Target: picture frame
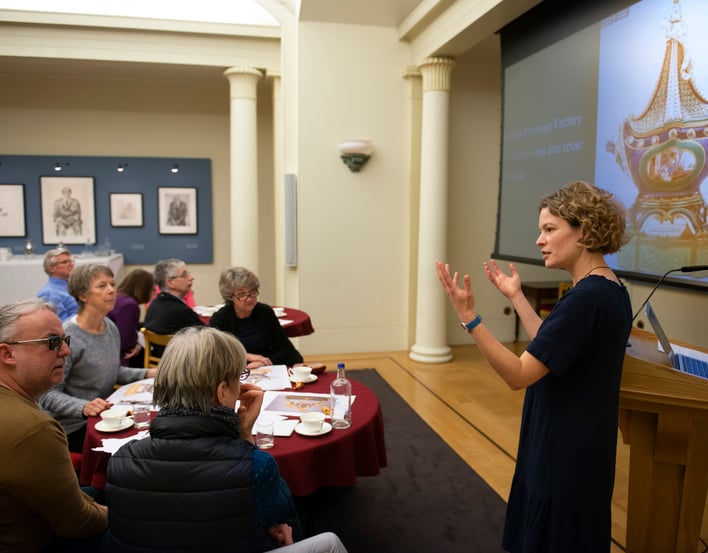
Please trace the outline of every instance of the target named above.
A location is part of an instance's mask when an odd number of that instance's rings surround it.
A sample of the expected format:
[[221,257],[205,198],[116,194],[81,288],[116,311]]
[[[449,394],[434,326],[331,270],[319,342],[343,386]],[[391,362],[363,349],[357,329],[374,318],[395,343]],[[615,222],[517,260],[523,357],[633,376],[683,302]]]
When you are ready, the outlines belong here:
[[158,208],[159,234],[168,234],[181,235],[198,233],[197,200],[197,187],[158,187]]
[[109,193],[110,211],[110,223],[112,227],[144,227],[143,210],[143,197],[142,193]]
[[94,177],[57,177],[41,176],[40,180],[42,233],[42,240],[45,245],[61,244],[96,244],[96,231],[94,181]]
[[26,232],[25,212],[24,189],[24,184],[0,184],[0,237],[26,237]]

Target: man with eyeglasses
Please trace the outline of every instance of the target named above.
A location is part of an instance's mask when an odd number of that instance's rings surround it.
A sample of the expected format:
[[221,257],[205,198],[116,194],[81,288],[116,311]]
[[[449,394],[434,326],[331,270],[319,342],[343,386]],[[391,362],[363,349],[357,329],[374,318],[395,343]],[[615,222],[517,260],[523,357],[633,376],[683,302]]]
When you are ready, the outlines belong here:
[[57,314],[63,322],[67,320],[76,314],[78,310],[78,304],[73,296],[68,293],[67,286],[69,277],[74,267],[74,263],[70,252],[65,248],[55,248],[46,252],[43,265],[45,271],[49,277],[48,281],[42,289],[38,292],[37,297],[45,301],[53,304],[56,308]]
[[36,400],[46,391],[64,379],[64,359],[70,354],[70,337],[64,335],[64,328],[52,305],[35,298],[0,307],[0,419],[3,425],[0,443],[0,551],[55,552],[101,551],[107,537],[107,508],[96,502],[80,488],[69,454],[66,436],[61,426],[50,416],[40,410]]
[[[157,263],[154,270],[154,282],[160,288],[160,292],[152,301],[147,309],[144,324],[146,328],[154,332],[167,335],[174,334],[183,328],[194,326],[203,326],[204,324],[196,312],[185,303],[184,298],[192,288],[194,278],[188,270],[185,262],[179,259],[172,258],[161,260]],[[164,347],[158,346],[153,346],[153,354],[161,358]]]

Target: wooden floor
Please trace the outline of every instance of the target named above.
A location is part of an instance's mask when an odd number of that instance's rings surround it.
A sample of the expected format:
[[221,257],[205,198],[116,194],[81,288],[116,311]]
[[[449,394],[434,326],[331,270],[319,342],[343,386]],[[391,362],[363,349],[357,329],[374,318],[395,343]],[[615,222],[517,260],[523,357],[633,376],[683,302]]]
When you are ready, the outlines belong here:
[[[328,370],[335,370],[336,362],[345,362],[348,369],[375,368],[391,386],[506,502],[508,496],[515,463],[521,411],[524,392],[510,390],[485,361],[475,345],[453,347],[454,361],[443,364],[425,364],[410,360],[407,352],[368,353],[308,356],[305,361],[321,361],[328,365]],[[613,528],[612,553],[624,552],[625,548],[629,447],[624,444],[619,436],[615,488],[612,508]],[[697,553],[705,553],[708,540],[708,516],[704,515],[701,537],[704,543],[697,548]],[[523,348],[526,344],[507,344],[511,348]],[[708,501],[705,509],[708,515]]]

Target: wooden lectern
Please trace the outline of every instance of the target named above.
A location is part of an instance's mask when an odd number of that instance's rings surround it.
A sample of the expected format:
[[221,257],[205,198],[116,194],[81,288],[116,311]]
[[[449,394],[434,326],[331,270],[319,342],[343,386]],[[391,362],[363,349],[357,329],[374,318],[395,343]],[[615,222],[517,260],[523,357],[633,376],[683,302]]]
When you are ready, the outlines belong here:
[[708,380],[672,369],[664,352],[658,352],[656,335],[634,328],[630,337],[631,346],[627,348],[621,383],[619,425],[624,443],[630,445],[630,453],[626,552],[631,553],[696,553],[699,539],[708,486]]

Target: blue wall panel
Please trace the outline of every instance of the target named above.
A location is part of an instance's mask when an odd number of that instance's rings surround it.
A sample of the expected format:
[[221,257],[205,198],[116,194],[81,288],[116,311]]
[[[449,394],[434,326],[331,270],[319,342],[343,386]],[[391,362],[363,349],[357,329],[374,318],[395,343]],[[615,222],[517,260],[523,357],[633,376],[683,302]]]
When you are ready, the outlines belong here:
[[[93,177],[96,221],[96,243],[92,248],[101,248],[108,240],[112,249],[124,254],[126,264],[154,264],[157,260],[170,257],[180,258],[189,263],[213,263],[212,197],[211,184],[211,160],[192,158],[145,158],[58,156],[0,156],[0,184],[24,184],[26,238],[0,238],[0,247],[11,247],[14,255],[22,255],[27,238],[31,238],[39,255],[57,245],[43,243],[40,180],[42,176],[61,177]],[[158,187],[185,187],[197,189],[197,234],[160,234],[158,226]],[[143,203],[143,227],[112,227],[110,217],[110,193],[141,193]],[[79,255],[86,249],[85,245],[67,245],[72,252]],[[63,167],[60,173],[53,169],[58,162]],[[179,166],[179,173],[170,172],[174,164]],[[126,167],[123,172],[116,171],[119,163]]]

